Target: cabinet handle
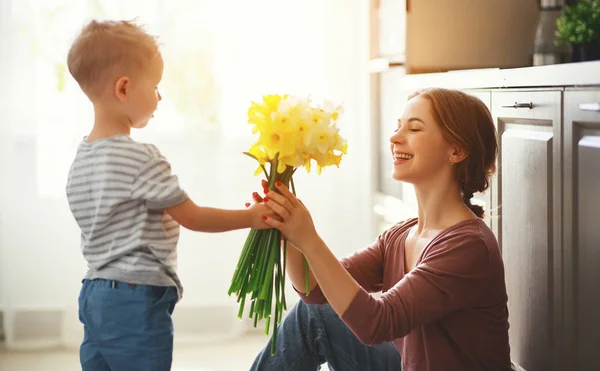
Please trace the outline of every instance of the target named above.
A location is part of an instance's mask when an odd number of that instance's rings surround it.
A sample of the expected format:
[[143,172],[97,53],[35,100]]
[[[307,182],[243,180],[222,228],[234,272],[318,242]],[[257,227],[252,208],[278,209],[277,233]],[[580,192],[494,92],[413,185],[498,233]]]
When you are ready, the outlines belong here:
[[587,111],[600,112],[600,103],[584,103],[579,105],[580,110],[585,111]]
[[531,109],[533,108],[533,104],[532,102],[524,103],[520,103],[516,102],[512,105],[504,105],[501,107],[506,108],[527,108]]

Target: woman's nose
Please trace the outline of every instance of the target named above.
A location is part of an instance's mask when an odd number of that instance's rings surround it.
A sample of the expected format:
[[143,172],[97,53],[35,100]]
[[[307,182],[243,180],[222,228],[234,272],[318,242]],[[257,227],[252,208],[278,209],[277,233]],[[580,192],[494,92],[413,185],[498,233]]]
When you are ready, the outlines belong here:
[[399,129],[396,129],[390,137],[390,142],[393,143],[403,143],[405,139],[404,133]]

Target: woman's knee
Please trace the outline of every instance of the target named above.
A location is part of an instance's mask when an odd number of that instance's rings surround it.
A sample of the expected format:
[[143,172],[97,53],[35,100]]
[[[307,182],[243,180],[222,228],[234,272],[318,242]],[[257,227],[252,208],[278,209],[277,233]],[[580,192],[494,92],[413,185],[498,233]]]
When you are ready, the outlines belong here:
[[320,305],[308,304],[302,301],[298,301],[291,309],[286,316],[288,320],[293,318],[294,326],[302,335],[313,339],[330,331],[338,331],[347,327],[338,315],[329,304]]

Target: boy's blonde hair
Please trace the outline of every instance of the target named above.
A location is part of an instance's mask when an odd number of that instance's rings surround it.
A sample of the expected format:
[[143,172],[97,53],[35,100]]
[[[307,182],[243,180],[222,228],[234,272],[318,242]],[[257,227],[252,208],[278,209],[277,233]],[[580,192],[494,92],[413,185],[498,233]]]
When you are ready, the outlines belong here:
[[145,32],[142,27],[131,21],[99,21],[93,20],[84,26],[82,30],[73,43],[68,53],[67,62],[69,71],[85,93],[91,98],[101,93],[108,79],[116,73],[130,73],[141,69],[160,53],[157,41],[155,37]]

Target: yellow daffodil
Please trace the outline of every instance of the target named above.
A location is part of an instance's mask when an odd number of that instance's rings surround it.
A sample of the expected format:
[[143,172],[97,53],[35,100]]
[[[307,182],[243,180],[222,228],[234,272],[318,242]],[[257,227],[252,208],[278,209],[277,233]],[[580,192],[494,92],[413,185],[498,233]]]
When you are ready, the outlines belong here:
[[[252,133],[258,134],[258,139],[246,153],[260,163],[254,175],[265,174],[271,190],[276,180],[288,185],[295,194],[293,175],[297,168],[303,167],[310,173],[312,161],[316,162],[318,175],[326,166],[339,166],[342,157],[347,151],[347,142],[339,133],[337,121],[343,109],[328,100],[317,106],[308,98],[303,99],[286,95],[265,95],[260,102],[252,102],[248,112],[248,123],[252,125]],[[274,321],[271,354],[274,353],[278,325],[281,321],[286,304],[284,291],[285,285],[285,248],[279,249],[282,237],[277,229],[258,230],[252,229],[246,241],[229,290],[229,294],[235,293],[240,304],[238,317],[241,318],[245,307],[245,298],[250,294],[250,317],[254,319],[254,328],[259,320],[266,319],[265,334],[269,332],[270,320]],[[310,294],[310,283],[307,278],[305,293]]]

